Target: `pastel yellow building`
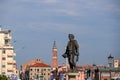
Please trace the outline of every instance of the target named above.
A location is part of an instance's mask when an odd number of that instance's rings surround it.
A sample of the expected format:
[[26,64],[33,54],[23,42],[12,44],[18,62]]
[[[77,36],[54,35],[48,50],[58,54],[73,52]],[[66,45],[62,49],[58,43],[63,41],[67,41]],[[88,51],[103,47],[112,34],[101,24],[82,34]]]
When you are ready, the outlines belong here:
[[10,41],[12,38],[11,34],[11,30],[8,30],[2,31],[2,27],[1,29],[2,26],[0,26],[0,73],[1,75],[5,75],[16,74],[17,71],[16,66],[16,60],[15,62],[14,58],[16,55],[14,52],[14,48],[13,47],[10,43]]

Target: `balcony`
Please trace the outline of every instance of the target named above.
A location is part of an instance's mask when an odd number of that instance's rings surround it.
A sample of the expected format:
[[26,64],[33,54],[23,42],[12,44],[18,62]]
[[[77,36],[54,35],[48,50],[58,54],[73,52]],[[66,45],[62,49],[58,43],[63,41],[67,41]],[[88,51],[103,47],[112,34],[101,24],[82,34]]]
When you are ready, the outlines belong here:
[[9,48],[13,49],[13,46],[9,43],[5,44],[4,43],[4,48]]
[[15,56],[17,55],[14,53],[9,53],[6,55],[14,57]]
[[14,71],[13,68],[9,68],[8,67],[7,72],[13,72]]
[[8,45],[8,47],[12,45],[10,43],[6,43],[8,44],[3,45],[7,47]]
[[4,39],[7,40],[11,40],[13,38],[10,36],[5,36]]
[[8,60],[7,63],[9,63],[13,65],[13,64],[17,62],[14,60]]
[[10,67],[6,70],[14,70],[12,69],[14,68]]

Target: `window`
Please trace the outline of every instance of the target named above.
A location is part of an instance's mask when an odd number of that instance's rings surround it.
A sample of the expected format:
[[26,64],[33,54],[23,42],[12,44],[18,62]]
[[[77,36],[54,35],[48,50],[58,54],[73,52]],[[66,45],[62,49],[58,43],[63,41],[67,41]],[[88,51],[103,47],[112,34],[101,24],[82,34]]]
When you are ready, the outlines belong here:
[[50,71],[50,69],[47,70]]
[[5,65],[2,65],[2,68],[5,68]]
[[50,75],[50,73],[47,74]]
[[5,44],[8,44],[9,41],[7,40],[5,40]]
[[4,55],[6,53],[5,49],[3,49],[2,52]]
[[43,70],[46,71],[46,69]]
[[36,70],[39,72],[39,69]]
[[8,70],[8,72],[13,72],[13,70]]
[[12,58],[14,56],[8,56],[8,58]]
[[6,58],[4,57],[2,57],[2,60],[6,60]]
[[2,72],[3,76],[5,73],[6,72]]
[[8,65],[13,65],[13,63],[8,63]]

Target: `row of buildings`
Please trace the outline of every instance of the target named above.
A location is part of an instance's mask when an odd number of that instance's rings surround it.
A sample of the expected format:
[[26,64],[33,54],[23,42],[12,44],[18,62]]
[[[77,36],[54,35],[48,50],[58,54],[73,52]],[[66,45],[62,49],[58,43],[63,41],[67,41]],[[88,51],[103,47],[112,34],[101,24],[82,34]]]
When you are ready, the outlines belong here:
[[[46,63],[40,59],[34,59],[28,62],[21,65],[21,70],[18,70],[16,64],[16,60],[14,60],[14,58],[16,55],[15,51],[14,53],[14,48],[10,43],[11,39],[12,41],[11,30],[2,30],[1,25],[0,27],[0,74],[3,75],[11,75],[13,74],[17,76],[20,76],[21,80],[26,79],[24,80],[29,80],[29,79],[33,80],[35,79],[46,80],[50,80],[50,78],[58,76],[58,78],[61,74],[60,75],[61,71],[64,76],[64,78],[66,77],[66,73],[69,68],[69,65],[63,64],[65,65],[58,65],[58,51],[55,40],[54,42],[52,50],[52,65],[50,65]],[[98,75],[97,80],[109,80],[116,77],[120,77],[120,62],[119,60],[115,58],[110,55],[108,58],[108,62],[109,66],[103,66],[93,65],[77,66],[78,73],[76,77],[76,80],[84,80],[89,77],[93,80],[97,77],[94,76]]]

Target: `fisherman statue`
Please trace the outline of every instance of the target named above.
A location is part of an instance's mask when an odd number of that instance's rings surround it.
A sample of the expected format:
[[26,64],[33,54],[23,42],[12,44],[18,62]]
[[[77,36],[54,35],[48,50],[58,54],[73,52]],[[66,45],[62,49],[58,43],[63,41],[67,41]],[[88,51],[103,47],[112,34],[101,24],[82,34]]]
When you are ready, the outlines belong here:
[[62,55],[64,58],[68,58],[68,60],[70,67],[70,71],[72,71],[72,72],[76,70],[77,70],[76,67],[76,62],[78,62],[79,58],[79,46],[76,39],[75,41],[74,39],[74,35],[73,34],[69,34],[68,36],[69,40],[67,45],[65,53]]

